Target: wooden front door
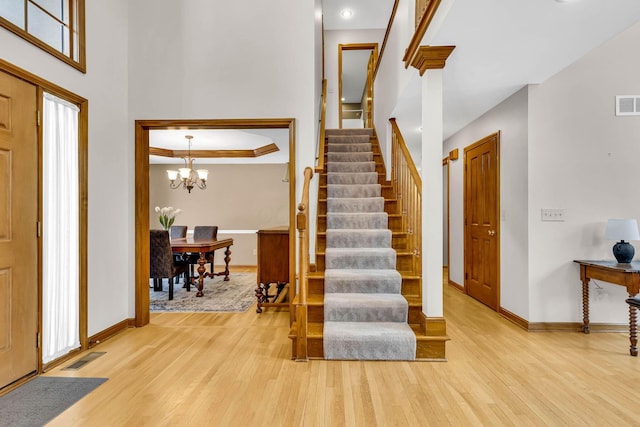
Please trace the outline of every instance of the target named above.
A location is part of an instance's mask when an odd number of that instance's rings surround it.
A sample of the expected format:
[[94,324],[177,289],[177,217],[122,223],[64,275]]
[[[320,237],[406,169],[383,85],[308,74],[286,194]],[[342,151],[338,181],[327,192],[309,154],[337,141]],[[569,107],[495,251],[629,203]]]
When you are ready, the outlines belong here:
[[499,163],[498,155],[499,132],[485,138],[465,148],[465,184],[464,191],[465,233],[464,237],[465,271],[465,289],[469,295],[497,311],[499,304]]
[[38,201],[38,161],[36,115],[36,87],[0,71],[0,388],[37,370],[37,348],[38,254],[36,233]]

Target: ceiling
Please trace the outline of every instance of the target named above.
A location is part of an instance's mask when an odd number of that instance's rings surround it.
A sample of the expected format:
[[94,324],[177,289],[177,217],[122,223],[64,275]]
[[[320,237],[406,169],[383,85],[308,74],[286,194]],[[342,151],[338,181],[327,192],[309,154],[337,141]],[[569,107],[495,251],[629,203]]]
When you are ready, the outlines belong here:
[[[579,0],[560,2],[555,0],[443,0],[438,13],[439,28],[433,25],[422,44],[435,45],[456,45],[455,49],[449,58],[444,73],[444,135],[446,139],[527,84],[540,83],[569,65],[593,49],[640,20],[640,0],[615,0],[615,4],[604,8],[602,0]],[[262,130],[171,130],[150,132],[150,146],[171,149],[187,149],[185,134],[194,135],[192,149],[253,149],[274,142],[280,151],[255,158],[230,158],[198,159],[198,163],[286,163],[288,159],[288,131],[284,129],[266,129]],[[394,0],[323,0],[324,30],[353,29],[386,29]],[[410,150],[419,156],[421,141],[421,82],[416,69],[412,77],[404,89],[394,112]],[[176,163],[175,159],[151,156],[150,163]],[[340,11],[346,7],[353,11],[353,18],[346,20],[340,17]]]
[[[253,158],[241,157],[207,158],[197,158],[193,164],[281,164],[289,162],[289,129],[248,129],[242,130],[172,129],[170,130],[149,130],[149,146],[169,150],[188,150],[188,142],[184,135],[193,135],[191,150],[254,150],[272,144],[277,145],[279,151]],[[149,160],[149,164],[179,164],[180,159],[151,155]]]
[[[449,58],[444,73],[444,135],[446,139],[527,84],[541,83],[609,39],[640,20],[640,0],[617,0],[606,5],[600,0],[578,0],[561,2],[556,0],[443,0],[435,22],[440,20],[438,28],[432,27],[422,44],[437,45],[456,45],[455,49]],[[348,0],[323,0],[325,29],[386,28],[394,0]],[[410,147],[420,151],[421,138],[419,130],[421,121],[421,83],[417,71],[403,92],[394,114]],[[347,6],[355,11],[351,20],[340,20],[339,11]]]
[[[323,14],[323,25],[325,30],[342,30],[365,29],[386,29],[393,6],[395,0],[322,0]],[[349,19],[345,19],[340,16],[340,12],[345,9],[349,9],[353,12],[353,16]]]

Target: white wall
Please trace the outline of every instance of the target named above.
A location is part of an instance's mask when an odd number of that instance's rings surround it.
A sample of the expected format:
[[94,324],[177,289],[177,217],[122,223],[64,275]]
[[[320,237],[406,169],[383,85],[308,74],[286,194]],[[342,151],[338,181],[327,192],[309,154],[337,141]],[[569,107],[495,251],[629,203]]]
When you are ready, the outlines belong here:
[[[389,118],[394,117],[393,113],[398,104],[399,99],[410,80],[418,72],[413,66],[405,70],[402,59],[414,30],[414,23],[413,19],[415,3],[408,0],[400,0],[396,14],[374,83],[374,123],[385,163],[389,164],[390,150],[390,129]],[[419,80],[417,80],[416,91],[417,96],[420,96]],[[401,123],[403,117],[396,117]]]
[[[333,129],[339,127],[339,99],[338,52],[338,44],[368,43],[378,43],[378,52],[379,52],[384,38],[385,30],[381,29],[372,29],[370,30],[327,30],[324,32],[325,40],[325,77],[327,80],[327,105],[326,128]],[[378,96],[374,92],[374,97]]]
[[[573,259],[613,259],[611,249],[614,242],[603,239],[607,218],[640,218],[640,199],[634,196],[633,185],[640,177],[636,160],[640,155],[640,117],[615,117],[614,96],[624,94],[640,94],[640,80],[634,70],[640,69],[640,58],[632,53],[640,49],[640,24],[637,24],[541,84],[524,88],[447,140],[442,155],[454,148],[461,148],[492,132],[501,130],[501,306],[530,322],[582,322],[581,287],[578,268]],[[463,159],[451,163],[451,199],[450,276],[456,283],[463,284],[463,232],[462,191]],[[599,282],[605,293],[598,297],[591,284],[590,320],[594,323],[628,323],[628,309],[624,301],[626,293],[624,288]],[[566,217],[565,222],[541,222],[541,208],[564,208]]]
[[[640,49],[640,24],[637,24],[590,53],[569,67],[530,91],[529,178],[529,208],[530,259],[529,274],[531,302],[531,321],[578,322],[582,320],[580,299],[581,291],[578,267],[572,259],[612,259],[611,247],[615,242],[604,240],[605,225],[608,218],[640,218],[640,198],[636,197],[635,185],[640,179],[640,169],[637,161],[640,156],[640,117],[615,117],[615,95],[640,94],[640,57],[636,54]],[[592,286],[591,321],[597,323],[628,323],[628,309],[624,301],[626,294],[624,288],[604,284],[606,295],[600,300],[595,297]],[[566,222],[540,222],[540,208],[565,208]]]
[[90,336],[131,316],[129,308],[129,296],[133,281],[133,235],[129,232],[132,228],[133,212],[132,196],[133,170],[132,147],[129,137],[130,125],[127,114],[128,85],[127,76],[127,47],[128,31],[127,0],[115,0],[107,2],[86,2],[86,17],[87,73],[83,74],[4,29],[0,30],[0,57],[5,60],[83,97],[89,100],[88,189],[89,193],[88,208],[89,223],[88,238],[88,309],[89,313],[88,332]]
[[[248,118],[291,117],[296,119],[297,170],[314,162],[314,2],[294,2],[283,0],[263,2],[208,0],[112,0],[108,2],[86,2],[87,50],[87,74],[81,73],[7,31],[0,29],[0,58],[89,99],[89,216],[88,220],[89,334],[94,334],[134,315],[134,119],[204,118]],[[301,196],[299,180],[296,199]],[[118,278],[114,281],[114,265]]]
[[460,285],[464,285],[464,203],[463,196],[464,174],[464,148],[493,133],[500,131],[500,239],[501,280],[500,289],[500,306],[525,319],[529,318],[528,283],[527,276],[528,248],[527,170],[528,91],[525,87],[461,130],[445,141],[442,157],[446,157],[451,149],[459,148],[460,160],[450,162],[450,250],[449,271],[450,279]]

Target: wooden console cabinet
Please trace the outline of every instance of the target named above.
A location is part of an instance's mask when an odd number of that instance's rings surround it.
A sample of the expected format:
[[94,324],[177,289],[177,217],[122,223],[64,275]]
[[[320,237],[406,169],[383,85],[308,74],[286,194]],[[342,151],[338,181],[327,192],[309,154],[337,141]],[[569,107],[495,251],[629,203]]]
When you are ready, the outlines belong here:
[[[289,281],[289,230],[287,226],[281,226],[266,229],[258,230],[257,235],[257,286],[256,290],[257,304],[256,313],[262,313],[262,307],[288,307]],[[272,284],[275,284],[276,289],[270,289]]]

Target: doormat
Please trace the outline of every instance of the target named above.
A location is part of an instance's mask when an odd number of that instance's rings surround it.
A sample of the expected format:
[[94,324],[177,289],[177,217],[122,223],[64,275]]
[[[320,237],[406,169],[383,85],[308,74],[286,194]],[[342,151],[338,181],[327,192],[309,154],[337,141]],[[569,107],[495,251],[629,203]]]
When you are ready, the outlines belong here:
[[13,390],[0,398],[0,426],[22,427],[43,426],[107,380],[107,378],[78,378],[56,377],[41,377],[36,378]]

